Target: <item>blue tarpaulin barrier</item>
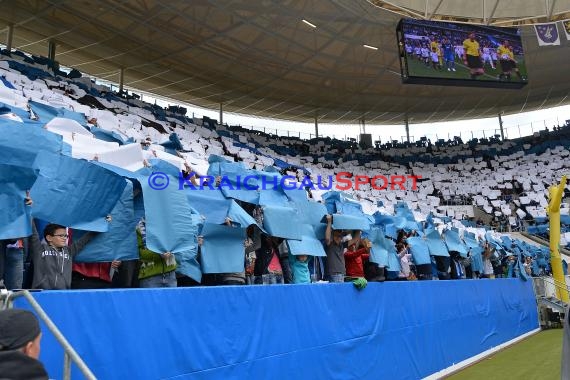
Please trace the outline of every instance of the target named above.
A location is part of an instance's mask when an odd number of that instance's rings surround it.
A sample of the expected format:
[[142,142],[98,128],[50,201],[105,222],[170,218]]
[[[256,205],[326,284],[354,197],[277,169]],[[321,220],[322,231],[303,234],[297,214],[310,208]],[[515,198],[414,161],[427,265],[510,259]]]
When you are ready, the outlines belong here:
[[[359,291],[351,284],[248,286],[80,291],[48,291],[33,295],[98,378],[107,380],[175,378],[183,379],[249,379],[270,377],[276,379],[419,379],[515,338],[538,327],[536,303],[531,282],[517,279],[504,279],[492,281],[436,281],[369,283],[366,289]],[[42,326],[43,336],[40,360],[44,363],[51,378],[62,378],[62,350],[46,327]],[[25,300],[18,297],[15,307],[29,307]],[[82,378],[74,365],[72,378]]]

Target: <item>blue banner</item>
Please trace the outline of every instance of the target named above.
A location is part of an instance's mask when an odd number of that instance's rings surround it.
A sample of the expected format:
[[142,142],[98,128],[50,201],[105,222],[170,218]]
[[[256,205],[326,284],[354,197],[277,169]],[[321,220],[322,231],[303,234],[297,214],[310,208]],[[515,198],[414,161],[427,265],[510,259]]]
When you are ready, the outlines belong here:
[[127,184],[122,177],[101,167],[84,160],[80,160],[47,152],[42,150],[37,156],[34,166],[40,172],[31,190],[31,196],[34,201],[33,212],[34,217],[77,229],[92,231],[105,232],[109,227],[105,218],[115,206]]
[[35,125],[29,125],[7,120],[0,120],[0,148],[2,152],[0,156],[0,164],[7,164],[31,169],[39,152],[48,152],[60,154],[64,151],[62,137]]
[[389,252],[387,248],[387,244],[392,244],[385,239],[383,230],[378,228],[372,228],[368,234],[368,237],[372,243],[372,246],[370,252],[370,261],[376,263],[380,266],[388,267],[388,258]]
[[427,234],[426,237],[427,238],[426,242],[431,256],[441,256],[448,257],[449,255],[448,249],[437,230],[433,230]]
[[191,206],[195,208],[205,218],[205,222],[213,224],[223,224],[227,216],[229,207],[231,203],[232,199],[226,199],[221,191],[218,188],[213,190],[206,188],[202,190],[185,189],[184,191]]
[[[196,253],[195,237],[191,232],[195,221],[192,216],[192,210],[187,200],[185,193],[172,186],[168,186],[162,190],[156,190],[149,185],[149,181],[141,179],[141,183],[143,195],[146,224],[146,245],[151,251],[159,253],[170,252],[174,253],[178,261],[178,255],[187,255],[195,257]],[[170,182],[176,181],[176,178],[169,178]]]
[[467,231],[464,231],[464,241],[467,247],[469,248],[473,248],[479,246],[479,244],[476,235]]
[[258,179],[254,172],[249,170],[241,163],[237,163],[229,162],[224,159],[217,156],[210,156],[209,160],[210,164],[207,174],[213,178],[209,181],[213,185],[215,176],[221,176],[220,188],[225,197],[237,199],[248,203],[259,204],[260,195],[258,190],[260,186]]
[[251,216],[240,206],[233,200],[231,200],[229,208],[227,212],[227,216],[231,221],[234,226],[236,225],[244,229],[251,225],[257,225],[256,220]]
[[176,155],[176,154],[178,150],[182,150],[184,149],[178,136],[176,133],[171,133],[169,136],[169,141],[159,144],[165,148],[166,152],[171,154]]
[[206,223],[203,228],[202,233],[204,241],[201,250],[201,260],[203,273],[229,273],[244,272],[244,267],[245,252],[244,241],[246,236],[245,229],[232,227],[221,225]]
[[120,134],[114,131],[110,131],[100,128],[91,125],[90,129],[91,133],[98,139],[103,141],[120,143],[118,145],[124,145],[135,141],[131,138],[126,138]]
[[31,235],[31,224],[30,207],[24,205],[24,201],[25,195],[27,190],[31,189],[36,179],[36,175],[33,169],[19,166],[0,164],[0,197],[0,205],[2,205],[2,211],[0,214],[0,239],[10,239],[24,237]]
[[0,187],[0,205],[2,205],[2,210],[0,213],[0,240],[7,239],[12,239],[26,237],[32,235],[31,220],[31,207],[25,205],[25,190],[13,183],[3,183]]
[[[307,191],[304,189],[299,189],[299,184],[295,182],[295,188],[290,189],[288,188],[283,190],[288,199],[293,202],[297,204],[304,204],[309,203],[309,200],[307,196]],[[285,180],[285,185],[287,185],[287,183]],[[289,186],[293,187],[293,184]]]
[[187,251],[182,252],[175,255],[177,263],[176,273],[180,273],[193,279],[198,282],[201,282],[202,273],[200,264],[197,259],[198,247],[197,237],[201,228],[203,223],[199,214],[193,212],[190,216],[192,224],[186,228],[189,236],[188,240],[191,242],[191,249]]
[[[0,114],[10,113],[10,112],[15,114],[20,117],[23,121],[27,121],[30,119],[30,115],[29,111],[26,110],[21,108],[9,105],[2,102],[0,102]],[[4,122],[4,120],[1,121],[0,124]]]
[[148,167],[144,167],[136,171],[138,175],[146,177],[150,176],[154,173],[166,174],[177,179],[175,182],[170,184],[169,186],[173,186],[180,187],[180,182],[179,184],[181,172],[179,168],[172,164],[166,161],[159,159],[153,158],[155,159],[149,159],[148,162],[150,166]]
[[448,250],[451,251],[455,251],[459,253],[463,257],[467,257],[468,250],[457,232],[453,230],[448,230],[444,232],[444,236]]
[[319,256],[326,257],[326,252],[324,251],[323,244],[316,237],[315,232],[312,226],[308,224],[301,224],[301,228],[302,240],[287,240],[288,247],[291,255],[300,255]]
[[29,190],[33,185],[36,179],[36,174],[32,167],[27,168],[25,167],[12,165],[0,164],[0,184],[13,183],[19,188],[23,190]]
[[483,264],[482,254],[484,250],[481,246],[475,246],[477,247],[472,247],[470,251],[471,263],[471,268],[473,272],[478,272],[482,274],[484,269]]
[[430,252],[427,243],[422,238],[418,237],[408,237],[407,240],[412,256],[416,265],[422,265],[431,263]]
[[294,209],[288,207],[272,206],[264,206],[263,211],[263,226],[269,235],[286,239],[290,239],[301,240],[300,217]]
[[362,216],[348,215],[338,214],[334,214],[333,217],[332,228],[340,230],[359,230],[366,231],[370,229],[370,221],[366,217]]
[[407,222],[405,218],[400,216],[395,216],[384,214],[378,211],[373,214],[373,216],[376,224],[381,226],[385,226],[392,225],[397,229],[404,229],[406,226],[406,222]]
[[96,235],[89,243],[73,260],[80,262],[109,262],[115,260],[129,260],[138,259],[139,255],[135,230],[139,219],[135,218],[133,198],[133,184],[129,181],[125,179],[126,185],[120,198],[111,212],[112,221],[109,225],[109,231]]
[[323,221],[324,216],[328,214],[327,208],[324,204],[316,202],[298,202],[295,206],[299,212],[302,222],[313,225],[317,225]]
[[38,102],[30,100],[28,104],[31,109],[36,115],[41,123],[47,123],[53,119],[57,117],[65,118],[77,121],[80,124],[85,127],[87,124],[86,119],[84,114],[68,110],[64,108],[56,108],[43,103]]

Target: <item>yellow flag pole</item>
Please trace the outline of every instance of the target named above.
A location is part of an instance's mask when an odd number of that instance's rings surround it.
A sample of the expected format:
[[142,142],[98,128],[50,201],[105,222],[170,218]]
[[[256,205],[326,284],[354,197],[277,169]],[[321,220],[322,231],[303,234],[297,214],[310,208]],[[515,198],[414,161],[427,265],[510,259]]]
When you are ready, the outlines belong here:
[[564,277],[559,249],[560,239],[560,206],[566,183],[566,176],[563,176],[559,185],[552,185],[549,189],[549,203],[546,209],[549,217],[550,239],[550,244],[551,264],[554,281],[558,286],[556,286],[557,297],[562,301],[569,302],[569,296]]

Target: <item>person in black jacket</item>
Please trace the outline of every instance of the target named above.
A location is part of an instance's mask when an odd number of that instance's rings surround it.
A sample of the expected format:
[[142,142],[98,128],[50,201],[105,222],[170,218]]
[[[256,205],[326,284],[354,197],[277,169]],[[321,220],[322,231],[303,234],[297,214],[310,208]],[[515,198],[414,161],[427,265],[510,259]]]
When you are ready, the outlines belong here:
[[279,246],[283,241],[283,239],[264,234],[261,239],[261,245],[256,254],[257,258],[255,262],[255,268],[254,270],[255,276],[260,276],[272,273],[278,275],[283,275],[283,269],[281,268]]
[[48,380],[48,375],[42,363],[38,359],[40,352],[40,348],[41,332],[38,320],[34,314],[26,310],[16,309],[0,310],[0,379],[23,380]]

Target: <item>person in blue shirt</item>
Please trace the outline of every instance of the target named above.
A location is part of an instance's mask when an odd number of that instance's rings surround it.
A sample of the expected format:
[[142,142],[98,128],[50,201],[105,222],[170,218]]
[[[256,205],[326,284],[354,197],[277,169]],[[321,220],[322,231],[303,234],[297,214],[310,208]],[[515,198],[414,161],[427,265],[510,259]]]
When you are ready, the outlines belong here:
[[455,66],[455,62],[454,47],[450,40],[446,37],[444,37],[442,41],[441,48],[442,46],[443,56],[444,60],[447,71],[456,71]]

